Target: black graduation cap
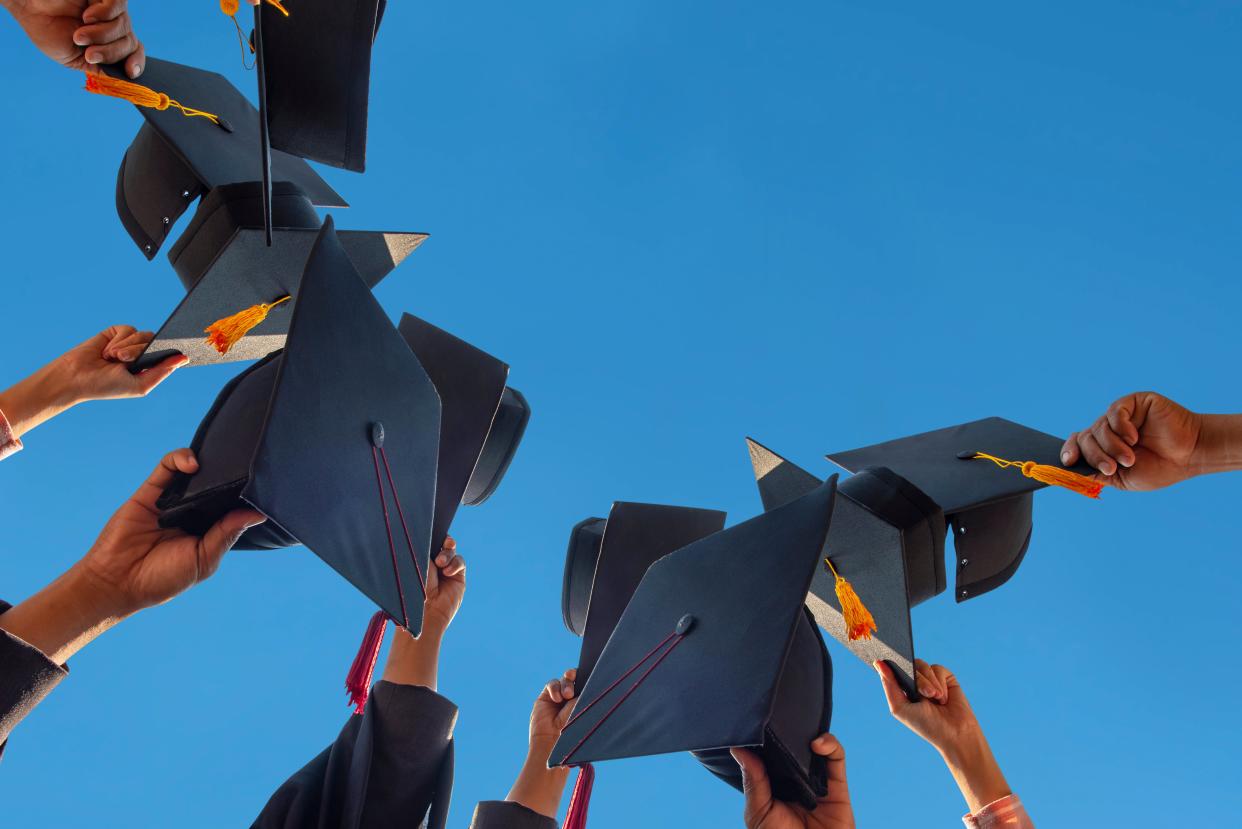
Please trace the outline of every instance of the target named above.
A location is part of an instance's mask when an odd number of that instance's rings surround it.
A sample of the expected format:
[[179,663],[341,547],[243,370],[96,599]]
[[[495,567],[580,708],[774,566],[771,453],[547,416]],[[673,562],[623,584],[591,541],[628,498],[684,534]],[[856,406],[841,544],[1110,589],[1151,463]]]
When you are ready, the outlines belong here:
[[[945,589],[944,545],[945,523],[942,511],[930,498],[885,467],[869,467],[839,483],[832,523],[823,555],[856,592],[875,621],[875,629],[868,638],[851,639],[836,590],[836,577],[822,560],[813,579],[806,603],[818,624],[868,664],[885,659],[909,697],[917,701],[911,608]],[[821,486],[821,480],[748,437],[747,442],[764,510],[775,509]]]
[[[959,603],[997,588],[1011,578],[1020,565],[1032,535],[1033,492],[1044,487],[1046,479],[1069,486],[1095,497],[1100,486],[1080,476],[1093,472],[1085,463],[1066,471],[1059,462],[1063,440],[996,416],[845,452],[830,453],[827,458],[850,472],[872,466],[885,466],[940,507],[953,531],[957,565],[955,595]],[[1004,468],[997,463],[1013,462],[1015,468]],[[999,461],[977,457],[983,452]]]
[[365,169],[371,60],[371,53],[385,5],[381,0],[299,0],[285,4],[288,14],[265,2],[256,8],[257,24],[252,42],[256,52],[256,64],[262,64],[264,89],[261,93],[272,148],[340,168],[362,173]]
[[[187,228],[169,252],[169,260],[188,293],[130,368],[134,372],[143,371],[175,353],[185,354],[194,365],[257,359],[283,347],[308,255],[322,223],[309,197],[295,183],[276,182],[272,202],[275,226],[272,246],[266,246],[263,229],[261,183],[247,182],[215,187],[203,198]],[[373,288],[428,237],[422,232],[336,231],[337,239],[365,283]],[[286,297],[291,299],[272,306],[267,316],[222,353],[208,341],[207,327],[252,307],[274,304]]]
[[441,429],[435,509],[432,531],[432,550],[441,549],[459,504],[478,505],[496,490],[520,444],[531,411],[522,393],[506,385],[509,365],[430,323],[406,313],[398,324],[400,333],[433,382],[441,401]]
[[201,466],[195,475],[179,475],[159,500],[162,524],[201,532],[227,510],[248,504],[268,516],[268,532],[306,545],[415,636],[421,629],[423,575],[427,572],[435,505],[437,460],[440,435],[440,399],[430,378],[354,269],[328,218],[310,251],[285,348],[251,367],[224,390],[191,443]]
[[[255,108],[223,75],[149,57],[141,80],[142,84],[183,104],[216,115],[220,124],[203,117],[187,117],[175,108],[138,107],[146,122],[128,149],[118,174],[116,193],[117,211],[125,228],[147,258],[152,260],[173,226],[194,200],[213,188],[227,184],[262,181],[265,173],[258,150],[260,142],[260,118]],[[287,181],[298,187],[312,203],[322,207],[345,207],[349,205],[303,159],[278,151],[271,153],[270,174],[275,181]],[[124,68],[118,65],[104,68],[111,77],[124,79]]]
[[615,501],[607,518],[588,518],[573,527],[567,551],[562,590],[562,614],[567,628],[583,640],[577,667],[576,684],[583,687],[631,597],[650,565],[666,555],[723,529],[726,517],[725,512],[685,507]]
[[811,740],[828,729],[831,713],[831,661],[804,602],[831,524],[836,484],[835,477],[799,499],[670,553],[650,566],[630,600],[581,693],[574,712],[550,755],[550,765],[579,765],[610,759],[692,750],[712,771],[740,789],[740,771],[727,753],[731,747],[751,747],[759,753],[772,779],[775,797],[811,806],[826,793],[826,762],[810,750]]

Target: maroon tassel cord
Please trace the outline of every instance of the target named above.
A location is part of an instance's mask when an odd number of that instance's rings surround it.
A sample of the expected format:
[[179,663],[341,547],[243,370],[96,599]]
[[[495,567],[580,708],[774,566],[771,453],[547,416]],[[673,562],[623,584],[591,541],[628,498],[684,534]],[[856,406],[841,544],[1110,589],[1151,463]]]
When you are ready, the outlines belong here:
[[388,618],[384,611],[378,611],[372,616],[357,654],[346,678],[345,687],[350,698],[350,704],[355,706],[355,715],[364,713],[375,668],[385,635]]
[[579,774],[571,798],[565,821],[561,829],[586,829],[589,804],[595,775],[593,767],[589,762],[579,767]]

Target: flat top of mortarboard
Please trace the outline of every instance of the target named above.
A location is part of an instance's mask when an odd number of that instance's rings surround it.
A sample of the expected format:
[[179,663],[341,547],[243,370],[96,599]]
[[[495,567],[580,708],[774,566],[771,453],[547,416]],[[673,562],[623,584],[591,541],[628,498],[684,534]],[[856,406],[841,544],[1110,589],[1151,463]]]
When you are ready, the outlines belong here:
[[[204,117],[188,117],[172,106],[163,110],[147,107],[138,107],[140,113],[187,165],[206,188],[232,183],[262,180],[259,146],[259,115],[254,106],[223,75],[155,58],[148,58],[139,83],[158,93],[163,93],[187,107],[213,114],[221,121],[219,125]],[[271,174],[274,181],[292,181],[303,190],[313,203],[323,207],[347,207],[348,203],[302,159],[282,152],[273,151]],[[103,68],[113,78],[125,78],[123,66],[115,65]]]
[[[283,346],[298,299],[303,270],[322,223],[300,189],[288,182],[276,183],[273,202],[277,222],[271,247],[267,246],[262,225],[260,184],[250,182],[214,188],[202,201],[193,219],[170,253],[170,259],[189,290],[130,369],[136,372],[150,367],[173,353],[185,354],[194,366],[261,358]],[[427,238],[427,234],[372,231],[336,231],[336,238],[359,275],[370,288],[379,283]],[[209,328],[217,327],[241,314],[234,333],[224,340],[209,336]]]
[[[1031,492],[1044,487],[1044,483],[1024,475],[1017,469],[1004,469],[985,459],[972,459],[978,453],[985,453],[1007,460],[1059,467],[1062,439],[998,417],[992,417],[852,450],[827,454],[828,459],[850,472],[871,466],[887,467],[920,489],[950,514]],[[1073,470],[1088,475],[1092,471],[1080,465]]]
[[835,476],[814,491],[790,503],[669,554],[648,568],[580,695],[575,712],[549,757],[552,765],[572,765],[616,758],[762,744],[795,629],[803,621],[804,601],[830,525],[836,486]]
[[329,217],[311,250],[264,428],[243,497],[314,552],[415,635],[421,629],[422,583],[429,561],[440,425],[440,402],[432,382],[356,271],[338,240]]

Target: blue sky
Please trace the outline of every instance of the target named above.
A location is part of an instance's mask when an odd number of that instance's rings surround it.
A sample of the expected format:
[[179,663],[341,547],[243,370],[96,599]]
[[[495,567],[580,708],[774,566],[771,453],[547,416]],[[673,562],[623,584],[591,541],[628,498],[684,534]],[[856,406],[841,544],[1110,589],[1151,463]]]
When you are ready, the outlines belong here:
[[[574,662],[579,644],[560,623],[561,566],[569,527],[623,499],[724,508],[734,523],[760,510],[743,441],[747,433],[825,476],[824,452],[995,414],[1062,435],[1085,424],[1119,394],[1151,387],[1202,411],[1237,411],[1242,119],[1237,104],[1242,26],[1237,3],[941,4],[631,2],[390,4],[375,52],[367,175],[323,173],[355,206],[335,213],[339,228],[430,231],[433,238],[377,290],[391,316],[410,310],[505,358],[535,411],[524,445],[503,486],[488,505],[462,510],[453,531],[470,563],[467,600],[445,643],[441,690],[461,705],[453,825],[464,826],[477,799],[503,798],[523,757],[529,706],[544,679]],[[947,592],[914,611],[918,652],[957,670],[1009,778],[1042,826],[1195,826],[1241,810],[1235,738],[1239,573],[1236,513],[1242,477],[1215,476],[1156,494],[1107,493],[1099,503],[1052,491],[1037,498],[1035,539],[1020,572],[1004,589],[958,607]],[[211,582],[110,632],[72,662],[72,675],[15,735],[0,772],[0,800],[12,825],[245,827],[275,787],[333,737],[349,712],[340,685],[372,608],[313,555],[296,551],[233,554]],[[7,261],[1,335],[5,384],[111,322],[156,327],[181,290],[164,256],[148,264],[126,238],[112,206],[116,168],[141,119],[130,107],[83,94],[79,78],[44,61],[4,22],[0,72],[11,79],[0,149],[5,159]],[[81,408],[29,436],[27,451],[0,466],[0,593],[14,601],[35,590],[82,555],[110,513],[168,449],[183,445],[235,366],[182,371],[148,400]],[[964,808],[933,751],[889,717],[874,673],[836,646],[834,731],[844,743],[860,826],[954,825]],[[682,755],[607,763],[599,768],[591,826],[740,826],[741,798]],[[252,96],[230,25],[214,4],[133,1],[149,54],[223,71]]]

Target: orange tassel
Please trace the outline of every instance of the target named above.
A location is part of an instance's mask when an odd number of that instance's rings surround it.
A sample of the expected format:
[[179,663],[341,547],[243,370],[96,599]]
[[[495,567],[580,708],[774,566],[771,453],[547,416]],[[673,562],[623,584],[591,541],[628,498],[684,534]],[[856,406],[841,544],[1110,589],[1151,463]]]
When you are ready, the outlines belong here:
[[[243,57],[243,67],[248,70],[252,69],[253,65],[247,63],[246,58],[247,48],[252,55],[254,51],[253,45],[249,44],[244,34],[240,23],[236,17],[240,7],[239,0],[220,0],[221,11],[232,19],[235,25],[239,42]],[[285,17],[290,17],[289,13],[280,0],[264,0],[270,5],[275,8]]]
[[1088,477],[1064,468],[1036,463],[1032,461],[1022,462],[1005,460],[983,452],[977,452],[972,459],[983,459],[991,461],[1001,468],[1019,468],[1023,475],[1043,483],[1062,487],[1094,499],[1098,499],[1103,488],[1103,484]]
[[270,304],[265,303],[253,306],[230,316],[216,321],[206,328],[207,342],[221,354],[227,354],[231,348],[255,327],[264,321],[272,308],[291,299],[291,296],[286,296]]
[[87,74],[85,90],[92,93],[123,99],[141,107],[153,108],[161,111],[166,110],[171,106],[179,110],[188,117],[204,117],[219,125],[219,118],[213,114],[184,106],[164,93],[158,92],[142,85],[100,74]]
[[835,592],[842,609],[849,640],[854,641],[860,639],[870,640],[877,629],[874,619],[850,583],[837,572],[831,562],[826,557],[824,560],[835,579]]

